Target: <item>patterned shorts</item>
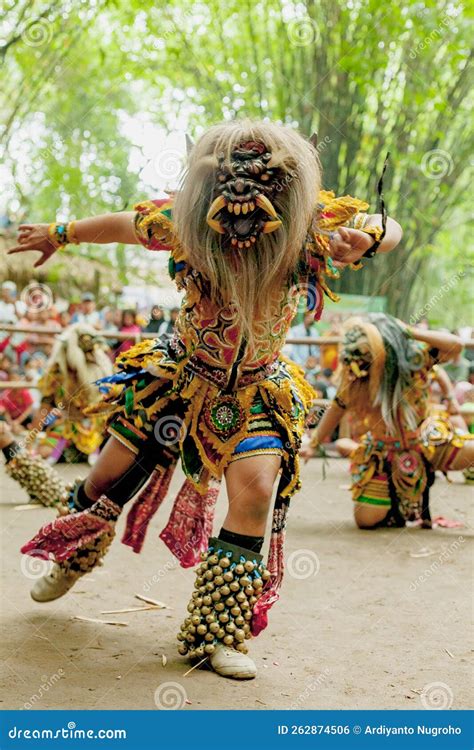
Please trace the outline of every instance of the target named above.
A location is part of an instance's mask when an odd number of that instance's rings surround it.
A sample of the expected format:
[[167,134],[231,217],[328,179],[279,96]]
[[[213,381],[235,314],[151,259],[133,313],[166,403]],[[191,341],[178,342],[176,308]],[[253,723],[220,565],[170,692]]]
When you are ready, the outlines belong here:
[[356,502],[370,505],[390,507],[391,503],[389,489],[388,478],[386,474],[381,474],[379,475],[374,475],[371,481],[366,484],[362,495],[357,498]]
[[[241,440],[233,451],[231,462],[245,458],[260,455],[277,455],[283,457],[285,452],[281,434],[275,426],[261,399],[256,396],[250,409],[250,419],[248,420],[246,437]],[[174,412],[165,409],[156,416],[150,424],[145,423],[138,429],[132,416],[130,420],[123,415],[117,416],[107,429],[109,433],[133,452],[138,455],[146,445],[160,424],[160,419],[164,425],[167,421],[171,430],[174,416],[178,426],[181,415],[176,413],[179,401],[169,405]],[[169,434],[169,448],[174,444],[173,435]]]

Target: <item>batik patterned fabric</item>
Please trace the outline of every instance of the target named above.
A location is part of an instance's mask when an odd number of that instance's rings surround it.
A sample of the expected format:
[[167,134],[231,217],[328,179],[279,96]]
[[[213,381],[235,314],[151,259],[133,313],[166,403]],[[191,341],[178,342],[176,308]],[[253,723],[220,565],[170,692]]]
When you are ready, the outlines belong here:
[[112,416],[109,432],[137,455],[150,437],[157,442],[157,462],[164,447],[179,450],[183,469],[186,475],[199,491],[206,493],[210,478],[220,479],[227,465],[233,460],[251,455],[274,453],[281,456],[287,479],[284,496],[292,495],[298,487],[298,451],[308,409],[314,395],[300,367],[280,357],[272,374],[258,382],[228,393],[200,377],[186,367],[186,361],[173,363],[166,351],[161,354],[165,362],[161,371],[158,363],[164,342],[145,341],[127,352],[119,363],[119,371],[114,377],[108,403]]
[[[391,506],[391,495],[396,494],[400,513],[405,520],[413,520],[419,517],[422,509],[423,494],[429,485],[429,473],[437,470],[448,471],[456,455],[469,436],[455,434],[450,425],[447,414],[435,416],[430,415],[429,392],[430,372],[436,359],[428,348],[420,344],[421,367],[414,372],[412,383],[404,395],[404,403],[409,405],[416,416],[419,425],[416,430],[410,430],[404,420],[401,408],[398,414],[396,435],[387,435],[383,431],[384,422],[378,409],[368,409],[364,420],[366,432],[360,439],[360,444],[351,457],[352,491],[353,500],[360,503],[387,506]],[[345,398],[345,406],[350,410],[350,399]]]

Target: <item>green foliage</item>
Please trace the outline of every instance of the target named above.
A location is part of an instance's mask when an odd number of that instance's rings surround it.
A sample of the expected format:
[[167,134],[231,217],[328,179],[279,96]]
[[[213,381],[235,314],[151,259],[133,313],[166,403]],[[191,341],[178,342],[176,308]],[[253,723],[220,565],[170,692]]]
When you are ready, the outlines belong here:
[[[196,136],[211,122],[238,116],[267,117],[298,126],[304,133],[318,132],[325,187],[367,199],[375,211],[375,185],[386,151],[392,154],[385,190],[390,213],[404,226],[402,248],[370,263],[361,274],[345,272],[339,291],[387,296],[390,311],[405,318],[415,313],[423,301],[429,299],[458,262],[453,260],[452,243],[467,210],[469,134],[469,18],[461,2],[409,0],[386,4],[371,0],[293,2],[289,0],[209,0],[205,2],[133,0],[7,4],[6,17],[12,40],[27,23],[43,17],[49,24],[47,43],[33,47],[25,43],[25,31],[6,48],[4,66],[10,86],[2,102],[4,159],[13,176],[15,192],[29,218],[44,220],[55,211],[76,215],[123,208],[138,194],[139,175],[129,171],[130,144],[120,128],[121,115],[143,115],[172,132],[186,120]],[[447,303],[457,320],[468,317],[468,276],[463,276]],[[127,265],[123,249],[113,260],[125,280]],[[29,169],[18,168],[19,143],[29,158]]]

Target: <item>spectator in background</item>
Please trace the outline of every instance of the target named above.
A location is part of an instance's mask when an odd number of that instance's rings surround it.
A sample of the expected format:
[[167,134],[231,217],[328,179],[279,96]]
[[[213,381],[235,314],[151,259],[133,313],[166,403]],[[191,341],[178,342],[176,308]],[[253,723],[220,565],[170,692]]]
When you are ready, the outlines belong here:
[[164,312],[162,307],[158,305],[154,305],[151,310],[150,319],[144,330],[145,332],[159,334],[162,328],[164,329],[167,325],[165,319]]
[[[18,313],[16,303],[16,291],[17,289],[15,283],[11,281],[6,281],[1,285],[0,292],[0,323],[9,324],[15,324],[18,320]],[[3,352],[12,341],[12,337],[11,333],[4,331],[0,331],[0,352]]]
[[[12,362],[9,356],[5,353],[0,354],[0,381],[5,381],[10,379],[9,374],[12,366]],[[0,394],[1,396],[1,391]]]
[[117,328],[117,332],[119,330],[122,324],[122,311],[117,308],[113,310],[113,316],[112,318],[113,322]]
[[170,317],[169,321],[164,323],[164,324],[160,330],[160,334],[172,334],[174,329],[175,323],[177,319],[179,312],[179,308],[172,308],[170,312]]
[[[32,419],[34,407],[34,400],[32,395],[27,388],[9,388],[0,392],[0,412],[5,418],[15,433],[20,432],[23,428],[27,428]],[[9,375],[11,380],[20,380],[20,370],[16,367],[11,367]]]
[[[58,331],[58,324],[54,317],[53,311],[49,309],[38,310],[37,317],[37,325],[42,327],[49,328],[56,332]],[[37,335],[37,347],[47,358],[50,355],[55,339],[54,333],[49,334],[47,333],[41,333]]]
[[[120,316],[119,326],[116,322],[116,315],[117,311],[111,307],[105,307],[101,312],[102,331],[110,333],[114,333],[118,332],[121,325],[121,313]],[[112,351],[118,347],[120,343],[116,338],[106,337],[106,341],[110,349],[109,354],[112,355]]]
[[58,322],[59,324],[63,329],[68,327],[71,323],[71,316],[68,310],[64,310],[59,313],[58,318]]
[[[120,329],[120,333],[125,333],[136,334],[141,332],[141,328],[138,326],[136,312],[130,309],[123,311]],[[135,335],[131,339],[124,339],[116,351],[116,356],[128,350],[136,341]]]
[[96,308],[95,296],[89,292],[85,292],[82,296],[79,310],[74,314],[71,320],[72,323],[83,323],[98,329],[101,328],[100,315]]
[[319,365],[319,358],[315,356],[311,356],[307,358],[305,365],[305,377],[308,382],[314,387],[320,373],[321,369]]
[[16,294],[17,288],[15,283],[11,281],[6,281],[2,283],[0,290],[0,321],[5,323],[10,322],[14,323],[18,318],[18,313],[16,299]]
[[319,372],[319,376],[315,382],[313,387],[317,390],[321,398],[332,400],[336,394],[337,390],[332,381],[334,374],[331,368],[327,368]]
[[471,363],[469,367],[469,383],[474,386],[474,363]]
[[[36,385],[40,379],[44,371],[46,360],[41,353],[34,353],[27,362],[24,368],[25,379],[29,381],[34,385]],[[41,405],[41,391],[35,387],[31,392],[34,403],[33,407],[35,412],[39,410]]]
[[[289,338],[317,338],[319,335],[315,326],[314,317],[314,312],[306,312],[301,323],[291,328],[288,335]],[[303,367],[309,357],[315,357],[319,358],[320,351],[318,346],[314,344],[297,344],[288,346],[288,356],[294,361]]]
[[323,369],[327,369],[336,370],[338,362],[339,344],[337,343],[324,343],[325,339],[339,336],[341,331],[341,318],[337,315],[333,315],[330,320],[330,327],[321,338],[321,343],[320,364]]
[[456,383],[462,381],[467,381],[469,376],[470,364],[469,360],[464,357],[463,350],[461,350],[457,356],[450,361],[444,364],[444,368],[453,383]]

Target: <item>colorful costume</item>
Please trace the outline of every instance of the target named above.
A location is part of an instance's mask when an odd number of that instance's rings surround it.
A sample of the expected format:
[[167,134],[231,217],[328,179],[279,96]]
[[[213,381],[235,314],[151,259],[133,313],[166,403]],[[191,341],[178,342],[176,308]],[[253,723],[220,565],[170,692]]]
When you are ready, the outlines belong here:
[[[365,434],[358,438],[360,445],[351,455],[352,495],[354,502],[386,507],[389,512],[381,525],[404,525],[407,520],[430,520],[429,503],[429,490],[436,470],[448,471],[455,457],[470,436],[455,434],[448,420],[441,414],[434,416],[431,412],[429,386],[432,368],[437,363],[438,351],[407,337],[402,328],[390,317],[379,314],[369,316],[370,324],[361,321],[349,322],[342,349],[343,367],[342,382],[335,400],[338,405],[363,418]],[[379,331],[379,342],[374,334]]]
[[[339,199],[324,191],[295,268],[275,297],[272,316],[255,325],[253,346],[249,348],[234,306],[220,304],[210,290],[210,283],[190,262],[185,248],[181,246],[173,223],[173,201],[165,200],[147,201],[136,205],[135,233],[146,249],[170,251],[169,270],[179,289],[186,292],[172,339],[147,340],[130,348],[117,360],[118,372],[100,382],[106,393],[103,404],[89,410],[89,414],[109,414],[109,433],[140,457],[133,469],[139,484],[146,480],[137,474],[143,469],[152,477],[131,508],[123,541],[139,552],[150,520],[163,500],[179,457],[186,477],[161,538],[186,568],[203,559],[187,618],[182,627],[180,652],[211,653],[215,643],[237,643],[244,650],[243,639],[267,626],[267,610],[276,601],[283,574],[283,538],[289,500],[299,487],[298,453],[307,411],[314,396],[299,367],[279,355],[303,291],[317,320],[322,312],[324,293],[334,298],[324,278],[339,276],[329,257],[329,233],[342,224],[364,229],[367,204],[347,196]],[[275,232],[281,225],[273,204],[281,176],[269,166],[271,157],[262,143],[248,142],[232,151],[232,169],[226,173],[223,156],[217,171],[217,185],[207,215],[207,224],[218,234],[226,237],[218,252],[244,252],[253,246],[260,235]],[[281,474],[274,509],[267,573],[258,554],[216,540],[208,548],[219,481],[231,462],[259,454],[275,454],[281,457]],[[22,549],[29,554],[42,554],[47,549],[59,563],[111,530],[117,514],[115,502],[120,494],[121,478],[110,492],[81,514],[71,514],[48,525]],[[384,229],[370,226],[365,230],[379,240]]]
[[[13,442],[5,452],[7,474],[24,488],[32,501],[64,510],[69,490],[62,478],[51,466],[63,455],[72,462],[77,462],[98,450],[103,441],[107,420],[104,416],[85,417],[85,409],[100,398],[99,388],[92,382],[98,377],[106,375],[112,371],[112,364],[106,353],[103,341],[96,330],[82,324],[75,324],[64,331],[57,339],[45,373],[39,384],[43,397],[42,405],[45,416],[41,427],[42,431],[32,430],[20,446]],[[38,455],[46,444],[50,449],[48,460]]]
[[85,410],[100,399],[100,391],[93,383],[99,378],[106,376],[112,372],[112,363],[106,351],[106,346],[98,331],[86,325],[79,323],[68,327],[57,339],[46,370],[39,383],[42,396],[42,406],[50,410],[50,417],[45,420],[44,430],[45,436],[41,439],[41,443],[51,448],[50,460],[56,462],[62,456],[71,462],[77,462],[96,452],[103,442],[107,419],[102,416],[86,416]]

